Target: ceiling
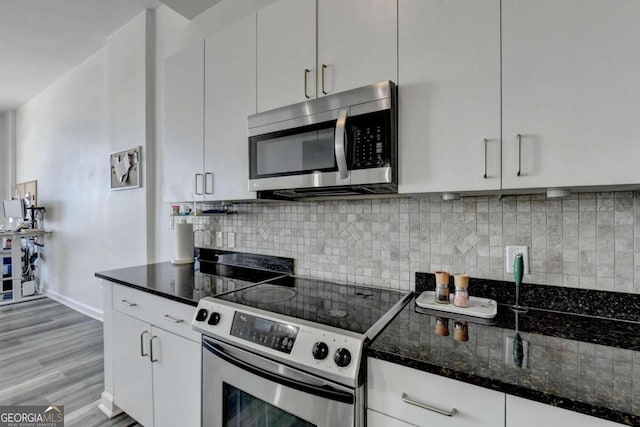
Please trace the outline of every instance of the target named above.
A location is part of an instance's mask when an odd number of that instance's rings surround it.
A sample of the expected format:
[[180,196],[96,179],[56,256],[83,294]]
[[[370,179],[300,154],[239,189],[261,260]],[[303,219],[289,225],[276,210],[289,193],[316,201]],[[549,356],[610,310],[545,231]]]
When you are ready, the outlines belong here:
[[0,0],[0,112],[18,108],[102,47],[106,43],[106,38],[146,8],[154,8],[161,4],[154,0]]

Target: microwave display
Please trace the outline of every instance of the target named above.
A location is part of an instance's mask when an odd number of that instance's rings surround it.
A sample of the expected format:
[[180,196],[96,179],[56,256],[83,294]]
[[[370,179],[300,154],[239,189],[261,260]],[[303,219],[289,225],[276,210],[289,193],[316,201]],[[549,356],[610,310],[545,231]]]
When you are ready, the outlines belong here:
[[374,168],[389,166],[390,162],[389,149],[390,151],[389,118],[389,112],[381,111],[353,117],[348,123],[352,137],[352,148],[350,164],[350,170]]

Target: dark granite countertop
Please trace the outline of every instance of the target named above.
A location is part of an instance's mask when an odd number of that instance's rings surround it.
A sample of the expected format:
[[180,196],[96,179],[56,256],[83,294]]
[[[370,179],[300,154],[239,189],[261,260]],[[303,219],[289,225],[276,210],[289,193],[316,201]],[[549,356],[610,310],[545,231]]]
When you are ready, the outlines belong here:
[[[203,261],[197,261],[193,264],[177,265],[167,262],[117,269],[95,273],[96,277],[193,306],[197,306],[199,300],[204,297],[211,296],[241,288],[285,275],[289,267],[282,268],[283,271],[271,271]],[[239,254],[231,254],[235,258]]]
[[[523,368],[514,364],[512,347],[516,329],[516,315],[507,305],[500,305],[493,325],[467,322],[468,340],[457,340],[455,315],[440,314],[421,310],[412,300],[368,348],[368,356],[544,403],[628,425],[640,426],[640,322],[556,312],[547,308],[530,310],[517,315],[518,332],[526,347]],[[437,322],[442,333],[442,322],[447,322],[449,335],[443,336],[436,333]]]

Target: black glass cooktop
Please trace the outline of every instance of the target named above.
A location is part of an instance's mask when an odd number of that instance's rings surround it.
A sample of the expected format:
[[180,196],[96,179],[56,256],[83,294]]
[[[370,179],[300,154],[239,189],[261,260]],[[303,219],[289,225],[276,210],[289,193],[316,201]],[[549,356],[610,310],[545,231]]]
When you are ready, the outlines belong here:
[[277,279],[246,289],[217,296],[216,298],[246,306],[346,330],[358,333],[364,333],[406,294],[395,290],[341,284],[319,280],[288,276]]

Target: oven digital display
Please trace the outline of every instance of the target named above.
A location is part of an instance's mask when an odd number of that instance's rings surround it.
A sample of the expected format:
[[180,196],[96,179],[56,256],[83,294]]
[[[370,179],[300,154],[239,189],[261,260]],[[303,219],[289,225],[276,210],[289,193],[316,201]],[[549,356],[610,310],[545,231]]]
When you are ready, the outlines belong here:
[[234,318],[231,329],[231,335],[270,348],[280,351],[284,353],[290,354],[298,334],[299,328],[291,325],[269,320],[244,313],[236,312]]

